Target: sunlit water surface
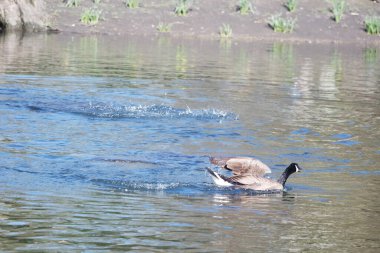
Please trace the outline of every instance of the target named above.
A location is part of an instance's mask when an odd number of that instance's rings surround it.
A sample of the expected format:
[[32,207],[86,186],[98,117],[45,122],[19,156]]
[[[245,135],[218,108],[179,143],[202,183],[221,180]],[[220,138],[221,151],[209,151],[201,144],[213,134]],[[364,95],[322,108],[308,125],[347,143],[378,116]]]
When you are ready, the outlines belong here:
[[[380,167],[380,49],[373,46],[240,43],[228,41],[182,41],[165,38],[144,39],[58,35],[16,36],[0,37],[0,251],[49,252],[126,252],[316,252],[321,250],[329,252],[379,252],[380,242]],[[290,177],[285,194],[258,194],[250,191],[217,188],[205,173],[209,155],[247,155],[259,158],[272,168],[272,178],[277,178],[289,162],[298,162],[305,171]]]

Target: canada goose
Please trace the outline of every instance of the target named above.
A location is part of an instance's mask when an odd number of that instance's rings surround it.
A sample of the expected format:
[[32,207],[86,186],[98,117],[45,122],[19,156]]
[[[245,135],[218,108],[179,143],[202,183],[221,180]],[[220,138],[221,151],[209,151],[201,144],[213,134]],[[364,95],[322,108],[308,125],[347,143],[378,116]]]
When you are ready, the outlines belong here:
[[217,186],[238,186],[243,188],[261,191],[282,191],[288,177],[295,172],[300,172],[301,170],[300,166],[296,163],[291,163],[284,171],[277,181],[262,177],[267,173],[271,173],[271,169],[261,161],[250,157],[241,157],[219,158],[211,157],[210,160],[211,163],[225,169],[233,172],[233,176],[227,177],[219,174],[208,168],[206,169]]

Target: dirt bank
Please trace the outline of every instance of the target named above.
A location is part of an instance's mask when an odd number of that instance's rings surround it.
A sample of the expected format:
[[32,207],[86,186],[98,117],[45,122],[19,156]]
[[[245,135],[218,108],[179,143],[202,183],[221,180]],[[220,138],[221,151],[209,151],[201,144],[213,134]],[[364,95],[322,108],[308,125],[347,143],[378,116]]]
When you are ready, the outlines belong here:
[[[291,13],[284,7],[285,0],[251,0],[254,12],[247,15],[242,15],[236,11],[237,0],[193,0],[190,12],[185,16],[177,16],[174,12],[177,0],[140,0],[140,7],[135,9],[128,8],[123,0],[100,0],[99,4],[95,5],[92,0],[82,0],[78,7],[68,7],[60,0],[47,1],[47,8],[52,17],[51,25],[64,32],[91,34],[97,33],[115,35],[139,35],[148,36],[161,34],[157,31],[157,25],[161,22],[171,25],[170,36],[215,38],[219,38],[219,29],[222,24],[228,24],[232,29],[232,39],[277,40],[288,40],[314,42],[335,42],[376,43],[380,42],[380,36],[368,35],[364,30],[363,21],[367,15],[380,15],[380,5],[377,1],[365,0],[347,0],[346,9],[342,21],[338,24],[332,19],[331,2],[322,0],[299,0],[296,11]],[[282,14],[282,16],[296,18],[295,30],[290,34],[275,33],[268,25],[268,19],[275,14]],[[85,25],[80,22],[80,17],[84,10],[94,6],[102,12],[100,22],[95,25]]]
[[[191,11],[185,16],[178,16],[173,12],[179,0],[140,0],[140,8],[132,9],[126,7],[125,0],[102,0],[96,5],[93,0],[80,0],[78,7],[67,7],[63,0],[5,0],[0,5],[0,29],[25,29],[34,30],[39,27],[53,27],[64,33],[95,34],[102,34],[126,36],[157,36],[163,34],[157,30],[157,25],[161,22],[170,26],[170,32],[165,36],[216,39],[220,39],[219,30],[223,24],[228,24],[232,30],[232,40],[271,40],[297,41],[313,43],[358,43],[365,44],[370,43],[380,44],[380,35],[368,35],[364,30],[364,20],[366,16],[373,15],[380,16],[380,3],[376,0],[346,0],[346,6],[343,18],[339,24],[332,19],[331,0],[299,0],[295,12],[289,12],[284,5],[285,0],[251,0],[253,11],[246,15],[241,15],[237,10],[238,0],[192,0]],[[273,31],[268,24],[270,17],[279,13],[283,17],[296,19],[295,30],[291,33],[278,33]],[[100,21],[94,25],[85,25],[80,20],[82,13],[89,8],[95,8],[101,12]],[[50,18],[46,20],[44,13],[48,14]],[[28,21],[32,18],[38,21]],[[29,8],[17,8],[25,6]]]

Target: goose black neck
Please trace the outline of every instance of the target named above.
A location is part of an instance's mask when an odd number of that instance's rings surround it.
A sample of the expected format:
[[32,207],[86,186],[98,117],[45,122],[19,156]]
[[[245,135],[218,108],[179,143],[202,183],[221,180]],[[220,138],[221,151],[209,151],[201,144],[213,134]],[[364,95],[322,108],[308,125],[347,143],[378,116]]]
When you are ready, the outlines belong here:
[[278,182],[284,186],[288,178],[292,173],[290,166],[288,167],[287,167],[278,180]]

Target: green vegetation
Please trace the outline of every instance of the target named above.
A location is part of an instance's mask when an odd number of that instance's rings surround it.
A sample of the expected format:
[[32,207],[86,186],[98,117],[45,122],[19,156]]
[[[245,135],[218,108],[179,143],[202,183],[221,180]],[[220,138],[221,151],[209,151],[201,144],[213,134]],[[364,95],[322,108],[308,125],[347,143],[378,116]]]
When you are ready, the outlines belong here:
[[176,15],[181,16],[185,16],[190,10],[191,4],[189,0],[178,0],[177,6],[176,7],[174,11]]
[[134,9],[139,7],[139,0],[126,0],[125,3],[128,8]]
[[219,29],[219,33],[222,38],[228,38],[232,37],[232,29],[229,24],[222,24],[222,25]]
[[82,13],[81,17],[81,21],[82,23],[91,25],[99,23],[98,22],[100,17],[101,11],[93,8],[89,9],[87,9]]
[[337,24],[338,23],[342,20],[340,19],[342,19],[345,8],[346,3],[345,0],[332,0],[332,6],[331,11],[333,14],[333,18]]
[[171,31],[171,26],[173,25],[169,24],[168,24],[161,22],[160,21],[157,27],[157,30],[162,33],[167,33]]
[[67,0],[66,3],[66,7],[78,7],[80,2],[80,0]]
[[99,4],[100,2],[100,0],[94,0],[93,1],[95,4]]
[[290,18],[285,19],[279,14],[275,15],[273,15],[268,22],[270,27],[276,32],[288,33],[293,31],[295,25],[296,19]]
[[365,29],[367,33],[372,35],[376,34],[380,34],[380,16],[367,16],[365,19],[364,23],[365,25]]
[[288,1],[284,4],[286,8],[287,8],[289,12],[291,12],[295,11],[295,10],[297,6],[297,0],[286,0]]
[[237,9],[240,13],[242,15],[246,15],[250,13],[248,12],[253,12],[252,4],[251,4],[249,0],[240,0],[238,6],[237,4]]

